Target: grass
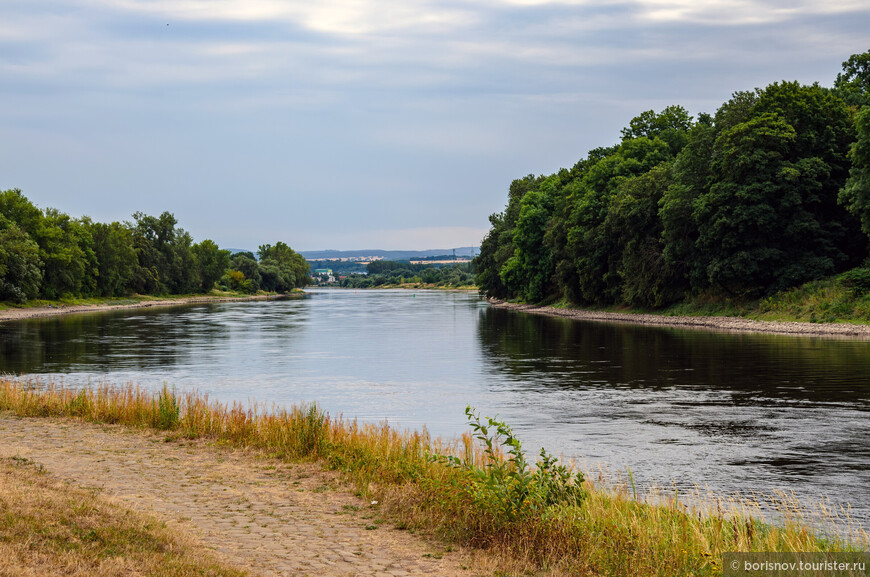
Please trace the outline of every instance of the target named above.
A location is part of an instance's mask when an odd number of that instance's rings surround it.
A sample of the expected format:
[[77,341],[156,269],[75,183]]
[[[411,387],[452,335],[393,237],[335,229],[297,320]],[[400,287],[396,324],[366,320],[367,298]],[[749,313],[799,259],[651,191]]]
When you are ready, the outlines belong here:
[[80,390],[0,379],[0,408],[24,416],[74,417],[90,421],[166,430],[169,436],[211,439],[219,443],[262,450],[270,456],[290,460],[312,460],[343,472],[363,496],[379,501],[379,513],[401,527],[432,532],[449,542],[482,548],[513,575],[546,570],[554,574],[640,576],[721,575],[721,557],[724,552],[745,551],[805,552],[865,550],[870,544],[870,538],[863,528],[850,522],[847,514],[822,504],[807,508],[789,495],[720,498],[700,490],[694,495],[682,496],[673,491],[637,490],[633,482],[616,482],[604,473],[583,476],[558,464],[544,453],[536,468],[530,466],[520,444],[506,424],[468,412],[473,432],[450,444],[432,438],[425,432],[398,431],[385,425],[364,424],[325,415],[315,406],[264,409],[217,403],[195,392],[178,396],[166,387],[155,395],[135,387],[115,388],[107,386]]
[[[612,307],[581,307],[586,309],[625,313],[656,314],[666,316],[726,316],[768,321],[791,321],[821,323],[845,323],[870,324],[870,287],[864,285],[870,281],[870,269],[858,268],[836,276],[812,282],[760,299],[730,298],[717,294],[701,294],[661,309],[652,309],[620,306]],[[563,301],[551,303],[539,303],[561,308],[575,308],[573,304]]]
[[54,479],[35,464],[21,457],[0,459],[0,574],[9,576],[42,575],[73,576],[107,576],[147,575],[157,577],[242,577],[245,573],[222,565],[201,550],[188,538],[153,519],[121,507],[102,498],[97,492],[72,486]]

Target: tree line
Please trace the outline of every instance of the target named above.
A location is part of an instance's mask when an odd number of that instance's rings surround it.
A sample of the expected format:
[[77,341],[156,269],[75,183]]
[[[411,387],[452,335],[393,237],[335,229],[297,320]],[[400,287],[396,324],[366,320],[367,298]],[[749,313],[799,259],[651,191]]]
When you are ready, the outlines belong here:
[[349,288],[371,288],[386,285],[397,285],[406,283],[456,287],[473,286],[475,277],[473,263],[459,263],[447,265],[419,264],[413,264],[406,262],[381,260],[369,263],[366,267],[367,274],[352,274],[339,281],[339,286]]
[[670,106],[657,113],[650,109],[630,121],[617,145],[594,149],[572,167],[548,176],[529,175],[511,182],[506,210],[490,216],[491,229],[483,241],[476,262],[480,292],[492,297],[537,302],[565,301],[580,304],[662,307],[702,293],[717,297],[755,298],[866,264],[870,231],[870,51],[848,58],[833,88],[782,81],[754,91],[737,92],[713,114],[700,114],[696,120],[681,106]]
[[259,291],[286,292],[308,283],[309,273],[307,261],[283,242],[260,246],[257,257],[249,252],[232,254],[209,239],[195,244],[191,235],[177,225],[177,219],[168,211],[154,217],[137,211],[130,222],[99,223],[85,216],[77,219],[52,208],[41,210],[25,197],[19,189],[0,191],[0,300],[22,303],[34,298],[53,299],[76,297],[114,297],[132,294],[157,295],[204,293],[216,288],[251,293]]

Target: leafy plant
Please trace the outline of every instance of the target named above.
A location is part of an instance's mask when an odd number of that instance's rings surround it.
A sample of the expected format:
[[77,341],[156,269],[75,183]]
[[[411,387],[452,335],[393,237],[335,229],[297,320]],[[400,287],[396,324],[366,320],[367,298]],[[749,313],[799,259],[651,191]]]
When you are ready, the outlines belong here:
[[509,425],[490,417],[482,417],[469,405],[465,412],[474,437],[483,444],[484,463],[477,465],[471,457],[464,461],[458,457],[438,455],[434,458],[464,472],[463,485],[456,485],[478,507],[487,513],[498,522],[509,523],[527,519],[540,514],[546,508],[555,505],[579,505],[585,496],[582,473],[574,473],[542,448],[540,454],[541,459],[533,470],[528,464],[520,442]]
[[839,278],[843,286],[850,288],[854,296],[862,296],[870,291],[870,268],[855,268],[841,274]]

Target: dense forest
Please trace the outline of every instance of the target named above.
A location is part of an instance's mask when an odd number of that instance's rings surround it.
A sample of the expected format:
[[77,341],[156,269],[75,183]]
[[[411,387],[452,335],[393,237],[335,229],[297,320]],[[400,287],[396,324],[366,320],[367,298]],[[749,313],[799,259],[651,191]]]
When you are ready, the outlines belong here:
[[283,242],[260,246],[257,259],[251,252],[231,254],[209,239],[195,244],[190,234],[177,226],[176,218],[167,211],[156,217],[136,212],[131,222],[98,223],[85,216],[77,219],[54,209],[40,210],[17,189],[0,191],[0,300],[22,303],[34,298],[51,299],[87,297],[112,297],[133,294],[162,295],[207,292],[217,287],[238,292],[253,293],[259,291],[286,292],[309,283],[309,268],[305,259]]
[[460,263],[444,265],[428,264],[413,264],[406,262],[381,260],[369,263],[366,267],[367,274],[351,274],[339,281],[339,286],[349,288],[372,288],[386,285],[423,284],[457,288],[473,286],[475,275],[472,263]]
[[833,88],[782,81],[754,91],[737,92],[713,114],[701,114],[694,120],[682,106],[669,106],[660,112],[646,111],[630,121],[617,145],[592,150],[571,168],[548,176],[527,176],[511,182],[506,210],[490,217],[491,227],[476,261],[478,286],[486,296],[535,302],[661,307],[697,295],[727,298],[754,298],[867,264],[870,229],[870,51],[848,58]]

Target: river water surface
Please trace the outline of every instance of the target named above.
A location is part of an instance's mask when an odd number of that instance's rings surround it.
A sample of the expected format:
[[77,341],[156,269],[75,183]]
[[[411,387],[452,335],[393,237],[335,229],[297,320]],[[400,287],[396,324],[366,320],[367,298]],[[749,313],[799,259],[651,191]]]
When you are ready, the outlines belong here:
[[0,372],[56,378],[70,385],[105,382],[159,388],[165,383],[183,390],[197,390],[219,400],[287,404],[315,401],[329,413],[412,428],[427,427],[433,434],[451,437],[466,430],[464,410],[469,403],[487,415],[497,415],[512,425],[530,454],[543,446],[553,453],[582,460],[588,469],[600,463],[615,472],[630,467],[638,481],[669,487],[707,486],[718,492],[793,491],[805,501],[825,497],[837,504],[851,503],[854,517],[868,525],[870,506],[870,341],[713,332],[575,321],[494,309],[472,294],[448,292],[313,290],[302,300],[228,303],[131,310],[0,323]]

